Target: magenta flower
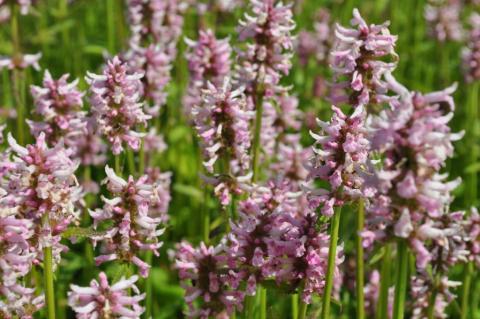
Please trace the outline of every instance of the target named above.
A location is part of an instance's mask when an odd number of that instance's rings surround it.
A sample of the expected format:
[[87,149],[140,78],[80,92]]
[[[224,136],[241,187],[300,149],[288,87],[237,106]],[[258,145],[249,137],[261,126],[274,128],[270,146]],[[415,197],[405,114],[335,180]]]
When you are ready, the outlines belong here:
[[123,149],[123,144],[125,143],[134,150],[139,150],[141,138],[144,134],[135,131],[136,126],[141,124],[146,125],[147,121],[151,116],[144,114],[143,105],[140,101],[139,93],[142,88],[142,84],[140,80],[144,75],[138,73],[130,74],[127,73],[127,67],[118,57],[114,57],[107,65],[103,72],[103,75],[96,75],[88,72],[86,80],[90,85],[92,111],[99,130],[108,140],[112,145],[112,151],[114,155],[118,155]]
[[107,166],[105,170],[107,176],[104,181],[107,185],[107,189],[114,197],[110,199],[103,197],[104,208],[89,212],[94,221],[94,229],[104,229],[100,227],[103,222],[112,225],[99,235],[92,238],[95,245],[101,241],[104,245],[101,256],[96,257],[96,263],[101,264],[108,261],[117,260],[135,264],[139,269],[142,276],[147,278],[150,266],[138,257],[139,251],[152,251],[155,255],[159,254],[158,250],[162,244],[157,238],[165,231],[159,228],[163,218],[151,216],[151,208],[160,205],[156,185],[147,182],[149,176],[145,175],[135,181],[131,175],[126,181],[115,174],[113,170]]
[[190,77],[189,86],[187,90],[187,94],[184,98],[185,113],[189,115],[193,106],[201,104],[201,91],[207,88],[209,81],[217,86],[221,86],[225,78],[230,72],[231,66],[230,58],[232,49],[229,44],[229,38],[225,39],[217,40],[214,33],[210,30],[203,31],[201,30],[197,41],[187,39],[185,40],[189,48],[186,55]]
[[369,143],[364,125],[365,112],[363,106],[359,105],[351,116],[346,116],[338,107],[332,106],[334,113],[330,122],[317,121],[321,127],[324,135],[311,134],[316,141],[313,150],[315,154],[311,161],[309,178],[323,180],[328,182],[330,189],[319,189],[311,190],[309,194],[310,202],[312,207],[322,206],[322,215],[333,216],[333,207],[355,199],[372,196],[373,189],[364,187],[364,179],[362,170],[366,163],[369,150]]
[[202,242],[199,248],[195,249],[190,244],[183,242],[177,246],[175,267],[178,271],[181,282],[181,286],[185,289],[185,300],[189,308],[187,316],[191,318],[199,317],[203,319],[212,318],[228,318],[236,309],[241,310],[244,296],[244,293],[238,290],[240,281],[239,275],[233,268],[234,262],[225,252],[224,242],[216,247],[208,247]]
[[[99,281],[92,280],[89,287],[80,287],[76,285],[70,285],[70,290],[68,293],[68,303],[75,313],[77,319],[123,318],[126,319],[139,319],[145,309],[138,303],[145,298],[145,294],[140,293],[135,283],[138,279],[138,276],[133,276],[127,279],[123,277],[113,285],[109,284],[106,274],[102,272],[99,275]],[[134,296],[128,291],[133,289]]]
[[45,137],[49,145],[56,144],[62,137],[67,147],[74,149],[76,148],[78,139],[85,135],[86,129],[85,113],[82,109],[83,103],[83,93],[77,89],[78,80],[68,83],[68,73],[57,80],[53,79],[49,71],[45,71],[42,87],[36,86],[31,86],[31,91],[35,107],[34,113],[38,114],[42,119],[38,122],[27,120],[33,136],[38,137],[41,132],[45,132]]
[[462,53],[463,67],[465,78],[467,82],[471,82],[480,80],[480,14],[474,13],[470,17],[471,31],[470,29],[469,36],[467,46],[463,49]]
[[331,64],[334,74],[335,85],[332,89],[334,94],[331,98],[334,104],[348,103],[354,106],[372,104],[380,104],[389,98],[385,95],[387,92],[386,84],[383,79],[383,75],[387,72],[392,72],[396,66],[396,62],[384,62],[383,59],[388,56],[396,61],[397,57],[394,49],[397,37],[390,34],[388,28],[389,22],[379,25],[368,25],[363,19],[357,9],[354,9],[351,23],[354,29],[345,28],[339,25],[336,26],[335,34],[336,38],[333,50],[331,53]]
[[452,0],[447,0],[447,1],[434,4],[426,4],[424,14],[429,30],[429,35],[433,38],[440,42],[453,41],[461,41],[463,37],[463,29],[460,16],[462,5],[460,1]]

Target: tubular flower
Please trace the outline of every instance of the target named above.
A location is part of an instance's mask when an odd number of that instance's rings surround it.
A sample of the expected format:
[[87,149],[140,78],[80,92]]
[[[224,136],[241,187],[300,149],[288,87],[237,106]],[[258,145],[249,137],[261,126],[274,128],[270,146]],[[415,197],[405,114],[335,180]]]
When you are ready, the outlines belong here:
[[148,177],[147,183],[154,185],[156,193],[158,197],[158,201],[151,207],[149,214],[152,217],[161,219],[162,223],[166,223],[169,217],[167,213],[171,198],[170,188],[172,172],[161,172],[159,168],[155,167],[151,168],[150,167],[146,169],[146,174]]
[[226,76],[230,73],[231,65],[230,58],[232,49],[229,44],[229,39],[225,39],[217,40],[213,32],[209,30],[204,31],[200,30],[198,41],[187,39],[185,40],[189,48],[186,55],[190,77],[189,88],[188,86],[187,94],[184,99],[184,104],[186,109],[186,113],[189,114],[192,108],[196,105],[201,104],[200,92],[207,87],[209,81],[217,86],[222,85]]
[[440,42],[453,41],[461,41],[463,37],[463,28],[460,19],[461,7],[462,5],[460,1],[452,0],[447,0],[447,1],[429,4],[426,4],[424,14],[429,30],[429,35],[433,38]]
[[9,133],[8,140],[10,147],[9,159],[5,159],[3,164],[6,169],[1,181],[1,187],[0,210],[15,211],[17,218],[31,220],[34,225],[34,234],[31,238],[30,244],[34,247],[36,260],[42,260],[41,250],[45,247],[52,246],[55,264],[60,261],[60,252],[67,248],[60,244],[61,235],[68,225],[78,220],[79,214],[75,207],[81,198],[81,191],[74,173],[80,163],[70,160],[71,151],[65,149],[62,143],[58,143],[54,148],[48,148],[45,141],[45,136],[42,132],[37,139],[36,143],[25,148],[19,145]]
[[76,142],[77,156],[80,160],[83,165],[92,165],[97,166],[105,163],[106,160],[107,146],[101,138],[97,133],[95,119],[89,116],[86,120],[87,124],[86,129],[87,129],[86,134],[80,136]]
[[83,93],[77,89],[78,79],[70,83],[67,82],[69,75],[65,74],[57,80],[53,79],[49,71],[45,71],[42,87],[36,86],[31,86],[31,91],[35,107],[34,113],[38,114],[42,120],[38,122],[27,120],[33,136],[38,137],[40,132],[44,132],[48,144],[52,145],[58,142],[60,138],[64,138],[65,145],[75,150],[78,139],[86,133],[86,129],[85,112],[81,111],[83,104]]
[[[444,218],[446,208],[452,200],[451,191],[459,184],[459,180],[447,182],[447,175],[438,173],[449,156],[453,156],[453,147],[452,142],[462,138],[462,133],[453,134],[447,124],[453,116],[453,101],[450,95],[456,88],[451,87],[443,91],[423,95],[419,93],[410,93],[389,76],[389,81],[393,90],[400,94],[400,99],[391,103],[392,109],[383,111],[371,121],[372,137],[372,148],[383,153],[384,157],[382,169],[376,172],[376,184],[379,194],[372,203],[370,210],[378,226],[382,224],[380,233],[393,232],[396,236],[410,239],[413,250],[417,252],[417,266],[422,269],[430,259],[420,244],[427,238],[418,238],[418,231],[427,227],[428,223]],[[444,226],[440,226],[443,232],[448,231]]]
[[238,287],[240,280],[238,273],[233,269],[234,265],[234,261],[225,253],[225,247],[223,242],[219,245],[215,247],[208,247],[202,242],[199,248],[193,248],[190,244],[183,242],[177,246],[175,267],[178,271],[182,286],[185,290],[185,300],[189,308],[188,317],[198,317],[203,319],[212,318],[228,318],[236,309],[241,310],[244,296],[243,292],[239,291]]
[[354,17],[351,22],[355,29],[351,29],[343,27],[337,24],[335,32],[335,42],[334,47],[331,53],[331,63],[334,74],[334,79],[335,83],[332,89],[333,95],[331,98],[334,104],[348,103],[354,106],[373,104],[380,104],[389,98],[386,96],[387,90],[386,84],[383,79],[383,75],[387,72],[392,72],[396,67],[396,62],[385,62],[381,60],[387,57],[396,60],[397,56],[394,50],[397,37],[390,34],[388,28],[389,22],[379,25],[367,25],[356,8],[353,13]]
[[309,178],[327,181],[330,185],[330,189],[316,189],[310,191],[309,196],[311,206],[315,208],[322,204],[322,214],[329,216],[333,216],[333,206],[343,205],[344,202],[359,198],[366,196],[372,196],[372,189],[363,187],[364,181],[362,169],[363,171],[369,151],[369,143],[366,137],[366,130],[364,126],[364,108],[360,105],[351,116],[346,116],[338,107],[332,106],[334,113],[330,122],[317,121],[322,130],[325,135],[311,134],[316,141],[313,150],[315,154],[311,161],[310,168]]
[[250,159],[248,152],[251,142],[250,130],[249,123],[253,116],[252,113],[246,110],[245,98],[242,88],[232,90],[228,77],[221,86],[216,86],[209,82],[202,95],[203,102],[200,106],[195,106],[192,112],[197,132],[201,140],[202,147],[206,161],[203,163],[206,169],[213,174],[214,170],[214,164],[220,158],[225,158],[230,163],[230,170],[234,173],[248,171]]
[[241,51],[239,57],[241,61],[237,70],[240,83],[245,86],[248,93],[253,92],[261,87],[264,90],[267,97],[272,96],[279,88],[279,83],[282,75],[287,75],[291,67],[291,63],[290,59],[292,54],[293,46],[291,31],[295,28],[295,24],[292,18],[291,6],[285,5],[281,2],[275,3],[275,0],[267,0],[263,1],[255,0],[250,0],[252,15],[246,14],[244,20],[240,21],[239,34],[240,41],[244,41],[248,39],[253,39],[252,43],[248,43],[245,51]]
[[86,80],[90,86],[92,110],[99,130],[108,140],[112,145],[112,150],[113,154],[118,155],[123,149],[124,141],[131,149],[138,150],[140,146],[140,138],[144,135],[134,131],[135,127],[140,124],[146,125],[147,121],[151,117],[143,112],[143,104],[139,102],[139,91],[143,88],[140,80],[144,75],[137,73],[131,74],[127,74],[127,67],[125,63],[122,63],[118,57],[114,57],[107,65],[103,72],[103,75],[96,75],[88,72]]
[[36,296],[35,293],[35,289],[25,287],[19,284],[15,284],[7,287],[2,283],[0,283],[0,315],[6,319],[14,319],[18,318],[23,319],[33,319],[35,313],[44,307],[44,295]]
[[472,29],[470,30],[467,47],[462,51],[463,68],[465,76],[466,82],[472,82],[480,80],[480,14],[474,13],[470,16],[470,22]]
[[144,262],[137,256],[140,251],[152,251],[156,256],[162,244],[158,239],[165,229],[159,229],[162,219],[158,217],[151,216],[151,209],[159,204],[159,198],[157,192],[156,185],[147,182],[149,176],[145,175],[135,181],[131,175],[127,181],[116,175],[114,171],[108,165],[105,169],[107,176],[104,181],[107,185],[107,189],[114,197],[110,199],[103,197],[104,208],[89,212],[94,221],[94,229],[103,230],[100,226],[105,221],[112,221],[113,225],[107,226],[105,231],[93,238],[95,245],[100,241],[104,243],[104,249],[101,256],[96,257],[96,263],[100,264],[112,260],[119,260],[135,264],[139,269],[142,276],[147,278],[150,266]]
[[[80,287],[76,285],[70,285],[70,290],[68,293],[68,303],[75,313],[77,319],[123,318],[128,319],[139,319],[145,309],[138,303],[145,298],[145,294],[140,293],[135,283],[138,279],[138,276],[133,276],[127,279],[123,277],[113,285],[109,284],[106,274],[102,272],[99,275],[99,281],[92,280],[89,287]],[[134,295],[130,295],[129,289],[133,290]]]

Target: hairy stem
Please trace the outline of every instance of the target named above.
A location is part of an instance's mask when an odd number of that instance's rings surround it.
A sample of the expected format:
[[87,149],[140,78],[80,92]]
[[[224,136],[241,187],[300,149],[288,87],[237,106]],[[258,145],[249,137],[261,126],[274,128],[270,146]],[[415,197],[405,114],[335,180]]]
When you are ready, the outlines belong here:
[[389,300],[389,293],[391,270],[391,244],[387,243],[384,248],[384,254],[382,259],[381,272],[380,293],[378,301],[377,315],[376,319],[388,318]]
[[[47,313],[47,319],[55,319],[55,304],[54,289],[53,270],[53,266],[52,247],[50,246],[45,247],[43,252],[44,254],[44,262],[43,260],[44,268],[44,279],[45,301]],[[42,219],[44,224],[49,224],[48,216],[49,215],[45,214]]]

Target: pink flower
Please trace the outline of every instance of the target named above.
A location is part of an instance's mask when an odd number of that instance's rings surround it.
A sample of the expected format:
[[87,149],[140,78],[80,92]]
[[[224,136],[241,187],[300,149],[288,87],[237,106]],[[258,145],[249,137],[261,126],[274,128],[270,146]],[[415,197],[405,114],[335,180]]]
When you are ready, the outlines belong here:
[[210,30],[200,30],[199,37],[197,41],[185,39],[189,49],[186,54],[190,78],[187,94],[184,98],[184,107],[188,116],[194,106],[201,104],[201,91],[207,88],[209,81],[217,86],[221,86],[225,78],[230,72],[231,66],[230,58],[232,50],[229,44],[229,39],[225,39],[217,40],[214,33]]
[[[29,220],[34,224],[34,234],[31,238],[30,243],[34,248],[36,260],[41,260],[43,247],[53,246],[54,261],[56,265],[60,260],[60,253],[67,248],[60,244],[61,234],[71,223],[77,221],[80,213],[76,208],[81,198],[81,191],[74,173],[80,163],[70,160],[71,152],[63,147],[63,143],[58,143],[52,148],[48,148],[45,141],[45,136],[42,132],[37,139],[35,144],[24,147],[18,145],[14,138],[9,134],[8,139],[10,150],[2,165],[7,168],[1,185],[0,210],[14,211],[17,218]],[[42,218],[47,215],[49,223],[44,223]]]
[[314,31],[309,31],[303,30],[299,32],[298,39],[296,44],[297,48],[296,49],[300,59],[301,64],[306,65],[311,57],[317,62],[325,64],[328,59],[330,48],[332,44],[331,20],[330,13],[327,9],[321,7],[316,14],[314,24],[313,23]]
[[149,250],[158,255],[158,250],[162,244],[157,238],[165,231],[159,228],[162,221],[161,217],[153,216],[151,209],[160,205],[156,185],[147,182],[149,177],[145,175],[135,181],[131,175],[126,181],[115,174],[113,170],[107,166],[105,170],[107,175],[105,182],[109,191],[114,197],[110,199],[103,197],[104,208],[89,212],[94,221],[94,229],[104,222],[108,222],[111,226],[101,234],[92,238],[95,244],[102,242],[105,246],[101,256],[96,257],[97,264],[117,259],[134,264],[138,267],[142,276],[147,278],[150,266],[137,257],[139,252]]
[[462,5],[459,1],[453,0],[448,0],[443,3],[439,2],[436,4],[426,4],[424,14],[429,30],[429,35],[433,38],[440,42],[451,41],[460,41],[463,37],[463,28],[460,19],[460,13]]
[[112,151],[114,155],[118,155],[123,149],[123,144],[125,143],[134,150],[138,150],[140,146],[140,139],[144,134],[135,131],[136,126],[141,124],[146,125],[147,121],[151,116],[145,114],[143,110],[143,104],[139,102],[140,97],[139,92],[142,87],[140,79],[144,76],[138,73],[130,74],[127,73],[127,67],[118,57],[114,57],[113,60],[109,61],[102,75],[96,75],[88,72],[86,80],[90,85],[92,111],[99,130],[108,140],[112,145]]
[[[70,285],[70,290],[68,293],[68,303],[75,313],[77,319],[112,318],[139,319],[145,308],[140,306],[139,302],[145,298],[145,294],[140,294],[138,289],[134,283],[138,280],[138,276],[133,276],[127,279],[123,277],[113,285],[109,284],[106,274],[102,272],[99,275],[99,281],[92,280],[89,287],[82,287],[75,285]],[[133,290],[134,294],[130,295],[129,289]]]
[[354,9],[351,23],[354,28],[348,28],[338,25],[336,26],[335,35],[336,40],[331,55],[331,65],[334,72],[335,84],[333,88],[335,95],[331,97],[333,103],[337,105],[341,103],[348,103],[354,106],[373,104],[379,104],[388,99],[386,85],[383,79],[383,75],[387,72],[392,72],[396,66],[395,62],[388,63],[382,60],[386,57],[391,57],[395,60],[398,58],[394,50],[397,37],[390,34],[388,28],[389,22],[379,25],[368,25],[363,19],[357,9]]
[[31,66],[37,71],[41,70],[38,62],[42,56],[41,52],[36,54],[21,54],[15,57],[0,57],[0,70],[6,67],[10,70],[17,69],[25,69]]
[[369,142],[366,138],[366,130],[364,126],[364,120],[365,112],[362,106],[357,107],[355,111],[351,116],[346,116],[338,107],[332,106],[334,113],[330,122],[317,121],[321,127],[323,135],[311,134],[316,141],[313,150],[315,154],[311,161],[309,179],[320,179],[328,182],[330,186],[329,190],[320,188],[310,190],[309,196],[312,206],[318,206],[320,203],[324,205],[323,212],[329,215],[333,212],[333,206],[341,205],[343,201],[355,199],[368,195],[363,189],[364,181],[362,170],[366,162],[369,150]]
[[239,275],[233,267],[233,261],[225,252],[225,247],[223,242],[219,245],[215,247],[208,247],[202,242],[199,248],[194,248],[186,242],[183,242],[177,246],[175,267],[178,271],[181,282],[181,286],[185,289],[185,300],[189,308],[187,316],[191,318],[199,317],[203,319],[212,318],[228,318],[236,309],[241,310],[244,296],[243,292],[239,291]]
[[35,107],[34,113],[38,114],[42,120],[38,122],[27,120],[33,136],[38,137],[40,132],[44,132],[46,139],[50,145],[57,143],[62,138],[67,146],[76,150],[78,140],[85,136],[87,123],[85,119],[86,112],[82,111],[83,102],[82,99],[84,94],[77,89],[78,80],[68,83],[68,74],[64,75],[57,80],[53,79],[49,71],[45,71],[42,87],[36,86],[31,86],[31,91]]
[[470,29],[467,45],[462,52],[463,67],[465,78],[467,82],[471,82],[480,80],[480,14],[474,12],[470,17],[471,31]]

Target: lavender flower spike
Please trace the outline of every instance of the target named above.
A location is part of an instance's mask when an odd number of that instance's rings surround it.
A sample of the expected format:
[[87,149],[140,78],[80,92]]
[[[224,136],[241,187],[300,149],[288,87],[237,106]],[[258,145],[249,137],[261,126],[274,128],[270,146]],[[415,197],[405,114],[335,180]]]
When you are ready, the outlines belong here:
[[121,62],[117,56],[107,63],[102,75],[87,73],[86,82],[90,84],[91,100],[94,118],[95,118],[100,131],[108,140],[112,145],[112,150],[113,154],[118,155],[123,149],[123,144],[125,143],[134,150],[138,150],[140,146],[140,140],[145,135],[135,131],[136,126],[140,124],[146,125],[147,121],[152,117],[144,113],[143,107],[143,103],[139,102],[140,98],[139,93],[142,89],[142,84],[140,80],[144,75],[139,73],[127,74],[127,64]]
[[[92,280],[89,287],[80,287],[76,285],[71,285],[68,294],[68,304],[74,310],[77,319],[91,319],[112,318],[139,319],[145,309],[138,303],[145,298],[145,294],[141,294],[135,284],[139,276],[133,276],[127,279],[122,277],[119,281],[112,285],[109,284],[107,277],[102,271],[99,275],[99,281]],[[128,289],[133,289],[134,295],[130,295]]]

